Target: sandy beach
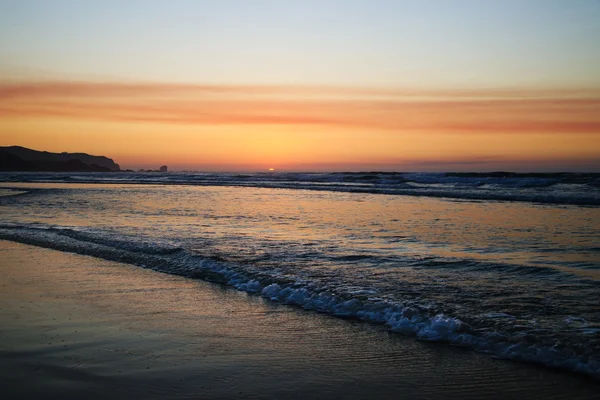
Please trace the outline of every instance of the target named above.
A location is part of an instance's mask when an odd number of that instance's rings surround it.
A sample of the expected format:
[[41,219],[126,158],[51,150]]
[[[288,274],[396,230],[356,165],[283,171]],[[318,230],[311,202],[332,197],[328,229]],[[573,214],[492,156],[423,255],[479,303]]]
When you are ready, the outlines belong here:
[[511,398],[578,399],[593,398],[600,390],[600,384],[588,378],[536,366],[492,359],[488,356],[457,348],[423,342],[389,333],[379,327],[355,321],[338,319],[293,307],[271,303],[261,298],[213,284],[164,274],[124,264],[5,241],[0,241],[0,380],[5,398],[145,398],[321,398],[325,399],[344,398]]

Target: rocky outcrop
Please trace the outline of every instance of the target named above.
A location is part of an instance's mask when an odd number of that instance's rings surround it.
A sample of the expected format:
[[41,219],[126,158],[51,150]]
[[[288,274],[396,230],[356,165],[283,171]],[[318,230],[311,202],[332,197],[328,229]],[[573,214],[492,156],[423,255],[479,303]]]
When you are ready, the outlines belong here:
[[120,171],[120,167],[110,158],[103,156],[95,156],[84,153],[54,153],[34,150],[18,146],[11,146],[9,147],[0,147],[0,171],[37,171],[60,172],[101,172]]

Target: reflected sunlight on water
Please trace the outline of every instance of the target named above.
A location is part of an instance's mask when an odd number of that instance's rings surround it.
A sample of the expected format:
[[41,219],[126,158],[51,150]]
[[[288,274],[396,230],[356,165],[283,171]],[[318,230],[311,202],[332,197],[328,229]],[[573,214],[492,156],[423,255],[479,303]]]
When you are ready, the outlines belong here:
[[276,300],[338,315],[382,323],[395,331],[424,339],[444,341],[509,358],[535,361],[593,374],[600,373],[600,250],[598,246],[600,209],[593,207],[506,202],[462,201],[421,197],[278,189],[207,186],[4,183],[3,187],[29,188],[28,193],[2,198],[0,237],[130,263],[180,275],[215,280]]

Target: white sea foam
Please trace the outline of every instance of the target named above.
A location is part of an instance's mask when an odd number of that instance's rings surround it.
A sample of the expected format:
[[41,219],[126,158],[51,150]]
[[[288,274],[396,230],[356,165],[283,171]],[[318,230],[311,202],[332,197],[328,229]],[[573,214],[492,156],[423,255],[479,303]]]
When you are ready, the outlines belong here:
[[[0,229],[0,238],[66,251],[89,255],[116,261],[126,262],[164,272],[222,282],[245,292],[258,294],[270,300],[346,318],[353,318],[386,325],[391,331],[429,341],[445,342],[470,348],[503,358],[541,363],[548,366],[568,369],[600,378],[600,361],[588,355],[581,356],[551,347],[547,348],[534,343],[510,343],[504,336],[491,332],[478,336],[465,322],[451,316],[442,314],[428,315],[426,306],[418,308],[376,298],[358,299],[347,292],[348,298],[316,287],[310,288],[306,282],[268,283],[268,278],[265,274],[261,280],[254,278],[224,262],[198,258],[187,254],[170,253],[167,248],[149,255],[134,245],[114,247],[116,242],[103,244],[80,240],[85,236],[74,237],[77,233],[66,235],[57,229],[47,229],[27,228],[4,225]],[[488,317],[506,317],[499,312]],[[596,330],[590,330],[588,334],[595,334]]]
[[515,201],[557,204],[592,205],[600,205],[600,177],[596,174],[557,173],[553,174],[517,174],[501,173],[479,174],[417,173],[393,173],[375,172],[353,173],[249,173],[245,174],[225,173],[173,173],[165,175],[132,173],[98,173],[92,174],[70,173],[0,173],[0,182],[68,182],[91,183],[135,183],[169,185],[239,186],[327,191],[454,198],[458,199]]

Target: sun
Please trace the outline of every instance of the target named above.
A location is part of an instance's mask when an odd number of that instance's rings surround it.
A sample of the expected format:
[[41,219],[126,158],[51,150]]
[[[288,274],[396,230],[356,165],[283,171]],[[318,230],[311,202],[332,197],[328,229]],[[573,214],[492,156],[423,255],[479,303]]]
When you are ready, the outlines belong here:
[[269,168],[268,171],[275,171],[275,169],[273,168]]

